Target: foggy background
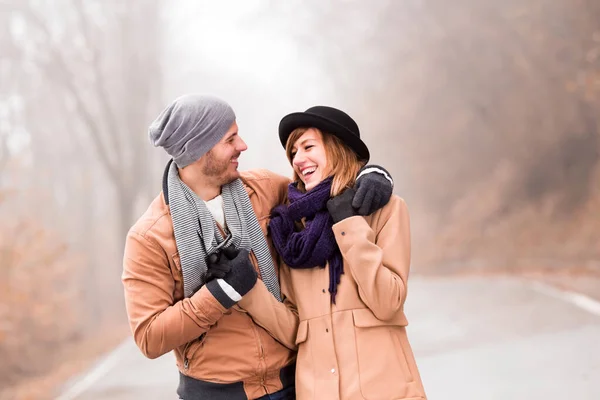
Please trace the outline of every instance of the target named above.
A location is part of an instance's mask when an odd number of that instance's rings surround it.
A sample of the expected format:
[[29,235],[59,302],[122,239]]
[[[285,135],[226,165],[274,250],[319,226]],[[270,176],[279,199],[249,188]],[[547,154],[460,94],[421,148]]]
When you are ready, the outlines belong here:
[[[0,385],[11,399],[35,378],[37,389],[56,385],[128,335],[120,278],[124,234],[160,191],[162,171],[167,160],[163,150],[153,148],[147,137],[147,126],[172,99],[188,92],[212,93],[228,101],[236,111],[240,134],[250,148],[240,157],[240,169],[266,168],[291,177],[291,170],[277,136],[277,124],[284,115],[316,105],[330,105],[347,111],[357,122],[375,163],[385,166],[395,179],[395,193],[405,199],[411,213],[413,248],[412,275],[483,274],[600,275],[600,168],[599,164],[600,80],[600,2],[593,0],[476,0],[276,1],[44,0],[0,0]],[[39,393],[26,398],[45,398]]]

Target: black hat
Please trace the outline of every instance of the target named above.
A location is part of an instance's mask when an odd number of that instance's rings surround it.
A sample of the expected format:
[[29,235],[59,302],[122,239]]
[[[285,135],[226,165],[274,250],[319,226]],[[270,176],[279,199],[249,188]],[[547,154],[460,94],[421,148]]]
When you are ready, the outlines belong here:
[[279,134],[280,140],[284,148],[290,135],[296,128],[303,127],[309,128],[312,127],[317,128],[322,131],[337,136],[357,154],[360,160],[367,162],[370,157],[369,151],[366,145],[360,138],[360,134],[359,129],[355,121],[343,111],[331,107],[323,106],[314,106],[303,112],[292,113],[286,116],[280,121],[279,128]]

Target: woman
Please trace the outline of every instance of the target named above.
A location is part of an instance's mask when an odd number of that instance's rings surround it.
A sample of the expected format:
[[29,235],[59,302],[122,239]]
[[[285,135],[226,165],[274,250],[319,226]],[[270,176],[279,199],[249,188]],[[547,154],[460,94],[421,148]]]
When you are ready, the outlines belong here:
[[361,141],[358,127],[353,119],[343,112],[334,108],[318,106],[301,113],[294,113],[282,118],[279,129],[279,136],[294,170],[294,180],[288,191],[289,204],[274,208],[269,228],[273,242],[284,263],[281,269],[282,293],[297,313],[300,321],[296,339],[298,350],[296,377],[296,392],[299,399],[425,399],[425,393],[405,329],[407,321],[403,311],[410,263],[410,233],[407,207],[401,198],[393,195],[386,206],[367,217],[359,216],[352,206],[355,179],[359,170],[369,159],[368,147]]

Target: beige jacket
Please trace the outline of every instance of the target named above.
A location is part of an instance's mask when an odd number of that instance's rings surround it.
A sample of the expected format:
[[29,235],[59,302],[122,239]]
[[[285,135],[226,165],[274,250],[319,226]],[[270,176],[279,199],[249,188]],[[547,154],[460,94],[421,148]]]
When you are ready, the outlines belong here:
[[[403,308],[406,297],[410,262],[410,236],[409,217],[405,201],[393,195],[387,206],[367,217],[357,216],[345,219],[333,226],[334,233],[344,259],[344,270],[336,297],[336,304],[331,304],[328,288],[329,277],[327,268],[291,269],[282,264],[281,271],[282,293],[293,306],[289,314],[297,314],[300,322],[297,333],[291,328],[286,331],[280,322],[279,331],[285,333],[279,340],[288,341],[294,336],[298,349],[296,385],[298,399],[381,399],[385,400],[398,399],[413,400],[426,398],[417,366],[406,333],[407,320]],[[264,310],[247,303],[240,302],[253,315],[264,315]]]
[[[295,357],[295,347],[293,339],[277,341],[273,336],[286,337],[283,333],[276,330],[272,333],[253,322],[246,311],[237,306],[226,311],[204,286],[189,298],[183,298],[182,272],[174,235],[169,207],[161,193],[131,229],[126,240],[122,279],[128,316],[135,341],[143,353],[150,358],[155,358],[173,350],[181,373],[202,381],[226,384],[243,381],[243,390],[248,398],[253,399],[283,388],[281,372],[284,367],[293,365]],[[286,200],[288,179],[265,170],[242,172],[242,179],[259,222],[265,235],[271,209]],[[285,323],[289,329],[297,329],[297,319],[290,313],[285,305],[276,301],[260,279],[256,285],[244,298],[261,304],[273,311],[265,317],[269,325],[275,325],[273,319]],[[277,270],[278,260],[269,238],[267,239]],[[250,254],[258,273],[257,260]]]

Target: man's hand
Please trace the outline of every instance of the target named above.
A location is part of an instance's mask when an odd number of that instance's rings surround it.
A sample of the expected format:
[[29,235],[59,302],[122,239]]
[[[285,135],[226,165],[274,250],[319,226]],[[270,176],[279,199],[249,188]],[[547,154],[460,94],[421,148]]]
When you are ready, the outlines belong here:
[[364,216],[369,215],[378,210],[386,205],[391,197],[393,190],[393,180],[387,171],[382,167],[375,165],[367,165],[360,169],[355,185],[356,193],[352,202],[352,206],[357,210],[358,214]]
[[[207,288],[216,299],[220,302],[223,307],[228,309],[236,303],[249,291],[253,288],[257,280],[257,274],[250,259],[248,250],[241,249],[233,259],[227,261],[230,267],[230,269],[222,279],[214,279],[206,284]],[[227,258],[222,256],[220,258]]]
[[226,248],[225,248],[219,252],[214,253],[208,256],[206,261],[207,267],[207,273],[205,281],[208,282],[214,279],[223,279],[227,273],[231,270],[231,265],[230,261],[238,255],[239,251],[232,245]]

